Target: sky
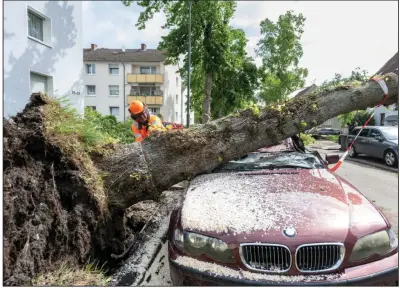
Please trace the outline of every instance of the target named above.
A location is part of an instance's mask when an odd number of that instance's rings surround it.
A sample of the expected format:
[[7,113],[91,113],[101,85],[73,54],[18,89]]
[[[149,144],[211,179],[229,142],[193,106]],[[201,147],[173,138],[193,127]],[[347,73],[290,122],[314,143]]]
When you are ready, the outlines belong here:
[[[367,70],[370,74],[377,72],[398,50],[398,1],[247,1],[238,1],[237,9],[231,23],[233,27],[240,28],[245,31],[248,41],[246,49],[249,55],[254,57],[258,65],[262,62],[256,55],[254,50],[260,38],[259,23],[267,17],[275,23],[279,16],[292,9],[296,14],[301,13],[306,18],[305,22],[304,33],[301,40],[304,53],[299,65],[308,69],[309,75],[306,79],[306,86],[314,83],[318,85],[324,81],[333,78],[335,74],[350,75],[351,71],[357,67]],[[169,32],[160,28],[165,22],[165,15],[159,13],[147,23],[145,30],[138,30],[135,25],[139,15],[143,8],[134,3],[129,7],[124,6],[120,1],[83,1],[83,23],[84,47],[89,48],[91,43],[97,44],[99,48],[119,48],[123,45],[127,49],[140,48],[140,43],[145,43],[148,48],[156,48],[162,36]]]

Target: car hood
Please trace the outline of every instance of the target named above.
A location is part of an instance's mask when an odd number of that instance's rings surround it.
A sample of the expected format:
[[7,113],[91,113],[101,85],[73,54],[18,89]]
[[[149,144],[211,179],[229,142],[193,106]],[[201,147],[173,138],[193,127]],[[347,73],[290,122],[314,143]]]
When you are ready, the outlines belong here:
[[343,241],[348,237],[360,237],[387,226],[385,220],[375,207],[366,198],[347,182],[336,175],[325,169],[305,169],[293,170],[256,171],[237,173],[217,173],[200,176],[194,179],[190,185],[182,208],[181,217],[183,229],[194,231],[221,238],[234,239],[240,242],[259,241],[264,237],[274,236],[278,238],[284,237],[282,231],[287,227],[294,227],[297,231],[296,239],[302,241],[312,236],[314,241]]

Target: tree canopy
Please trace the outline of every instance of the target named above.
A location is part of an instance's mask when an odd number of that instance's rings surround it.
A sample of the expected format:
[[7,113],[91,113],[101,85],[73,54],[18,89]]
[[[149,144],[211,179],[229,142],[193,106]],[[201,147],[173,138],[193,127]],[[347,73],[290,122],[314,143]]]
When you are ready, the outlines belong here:
[[[203,122],[208,122],[211,116],[211,95],[215,71],[219,70],[221,66],[227,66],[232,65],[231,53],[230,49],[232,41],[235,41],[234,37],[237,32],[229,26],[229,22],[235,11],[236,5],[236,1],[186,1],[182,0],[176,1],[169,1],[144,0],[136,2],[138,5],[145,8],[140,14],[136,25],[141,29],[145,29],[147,21],[153,17],[158,12],[163,11],[166,16],[166,22],[162,29],[170,29],[169,34],[163,37],[159,44],[158,49],[166,51],[167,55],[166,64],[177,64],[181,55],[184,55],[184,67],[180,68],[183,75],[188,63],[188,39],[189,7],[190,3],[192,4],[191,23],[191,63],[194,72],[202,71],[204,79],[202,87],[204,96],[203,105]],[[123,3],[128,7],[134,0],[124,0]]]
[[258,44],[257,54],[262,58],[262,81],[260,94],[260,98],[268,103],[285,100],[289,94],[304,86],[304,80],[308,73],[308,69],[299,67],[299,61],[303,54],[303,50],[300,40],[304,30],[303,30],[305,19],[302,14],[296,15],[293,11],[289,11],[279,17],[276,23],[267,18],[260,23],[261,38]]

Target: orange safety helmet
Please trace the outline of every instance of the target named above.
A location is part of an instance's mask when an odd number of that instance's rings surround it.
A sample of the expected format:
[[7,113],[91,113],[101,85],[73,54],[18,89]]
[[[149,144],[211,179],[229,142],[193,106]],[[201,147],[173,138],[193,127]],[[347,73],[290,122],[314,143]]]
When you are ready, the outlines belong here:
[[144,103],[138,100],[133,100],[130,104],[128,109],[131,114],[138,114],[144,111],[145,107]]

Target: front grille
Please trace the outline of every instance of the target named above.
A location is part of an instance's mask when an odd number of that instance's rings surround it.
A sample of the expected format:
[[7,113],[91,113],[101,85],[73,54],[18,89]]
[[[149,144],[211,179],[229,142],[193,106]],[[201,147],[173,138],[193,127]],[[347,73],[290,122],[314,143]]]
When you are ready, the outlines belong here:
[[291,255],[290,251],[286,246],[269,244],[241,244],[240,254],[243,262],[250,270],[260,271],[277,272],[284,272],[289,270],[291,265]]
[[298,247],[296,254],[296,264],[299,271],[304,272],[315,272],[328,271],[336,269],[339,267],[343,259],[344,253],[344,246],[341,244],[308,244]]

